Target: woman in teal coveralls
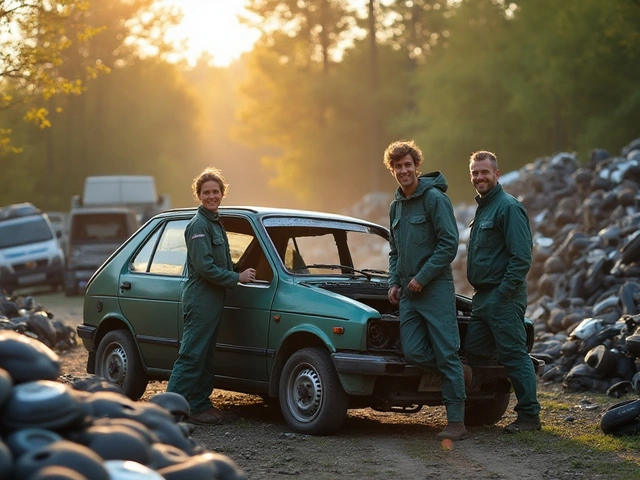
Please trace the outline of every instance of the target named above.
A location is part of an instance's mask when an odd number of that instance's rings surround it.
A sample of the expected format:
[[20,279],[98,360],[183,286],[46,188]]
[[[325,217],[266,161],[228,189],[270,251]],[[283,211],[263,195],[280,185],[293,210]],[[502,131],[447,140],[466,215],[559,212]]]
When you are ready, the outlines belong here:
[[255,271],[252,267],[238,274],[233,269],[227,235],[220,220],[218,209],[227,187],[220,172],[212,168],[208,168],[195,178],[192,186],[195,197],[201,202],[197,212],[185,229],[185,239],[188,253],[187,262],[188,278],[183,293],[184,329],[178,357],[173,368],[166,391],[180,393],[188,400],[191,411],[189,421],[196,424],[213,425],[221,423],[230,417],[213,406],[210,399],[214,385],[214,351],[223,309],[226,289],[235,287],[238,282],[247,283],[255,280]]

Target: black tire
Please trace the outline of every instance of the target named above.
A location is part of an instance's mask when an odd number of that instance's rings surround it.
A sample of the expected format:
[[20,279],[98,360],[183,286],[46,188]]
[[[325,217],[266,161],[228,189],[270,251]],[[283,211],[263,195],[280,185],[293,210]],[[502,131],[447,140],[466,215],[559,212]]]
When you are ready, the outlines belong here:
[[143,368],[138,349],[134,340],[130,333],[125,330],[115,330],[106,334],[99,343],[97,350],[95,364],[95,374],[117,385],[122,389],[123,393],[136,402],[144,393],[148,384],[148,377]]
[[348,397],[342,387],[334,366],[327,351],[320,348],[305,348],[294,353],[287,361],[281,374],[279,386],[279,398],[281,410],[288,425],[296,432],[315,435],[326,435],[337,431],[343,422],[346,415],[348,403]]
[[79,295],[78,294],[77,289],[74,285],[74,287],[69,287],[66,285],[63,286],[65,296],[67,297],[71,297]]
[[640,415],[640,399],[638,400],[620,402],[614,405],[603,414],[600,422],[601,430],[606,434],[612,433],[615,430],[619,429],[620,426],[631,422]]
[[497,399],[487,400],[468,401],[465,406],[465,424],[470,426],[479,425],[492,425],[496,423],[502,418],[508,407],[510,399],[510,393],[502,393],[497,395]]

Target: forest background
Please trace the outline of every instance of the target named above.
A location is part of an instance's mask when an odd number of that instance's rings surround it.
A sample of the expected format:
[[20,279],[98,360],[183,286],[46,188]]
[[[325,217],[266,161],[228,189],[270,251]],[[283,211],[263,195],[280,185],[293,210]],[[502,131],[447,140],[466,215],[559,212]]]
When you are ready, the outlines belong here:
[[170,194],[173,206],[192,206],[190,180],[208,165],[220,167],[231,185],[225,204],[284,206],[342,212],[369,192],[391,193],[397,185],[381,163],[384,149],[394,139],[415,139],[426,155],[422,171],[441,170],[447,177],[453,202],[471,202],[474,192],[468,180],[467,159],[472,150],[487,149],[497,153],[503,173],[559,151],[576,151],[584,161],[593,147],[604,148],[615,154],[640,133],[640,0],[447,0],[369,0],[357,9],[349,0],[244,0],[248,13],[244,21],[262,32],[253,49],[227,67],[216,66],[206,54],[194,65],[169,60],[178,47],[167,42],[164,33],[181,19],[179,12],[153,0],[0,0],[0,205],[29,201],[46,210],[68,210],[71,196],[81,192],[84,179],[88,175],[154,174],[159,193]]

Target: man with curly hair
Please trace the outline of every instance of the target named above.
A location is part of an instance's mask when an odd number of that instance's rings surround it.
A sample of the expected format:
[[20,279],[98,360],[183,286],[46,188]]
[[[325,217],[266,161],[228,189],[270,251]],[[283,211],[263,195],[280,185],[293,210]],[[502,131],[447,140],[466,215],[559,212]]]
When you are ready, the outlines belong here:
[[471,368],[462,365],[458,353],[460,346],[455,300],[455,293],[451,263],[457,254],[458,242],[458,230],[451,201],[446,194],[448,187],[445,177],[438,171],[420,175],[418,168],[423,160],[422,152],[413,141],[396,141],[389,145],[384,154],[384,163],[399,185],[389,210],[391,232],[390,241],[389,268],[390,275],[388,297],[391,303],[399,306],[401,343],[406,360],[428,372],[437,369],[442,377],[442,394],[447,413],[448,425],[436,436],[440,439],[460,440],[468,436],[464,423],[464,407],[466,398],[465,375],[470,382]]

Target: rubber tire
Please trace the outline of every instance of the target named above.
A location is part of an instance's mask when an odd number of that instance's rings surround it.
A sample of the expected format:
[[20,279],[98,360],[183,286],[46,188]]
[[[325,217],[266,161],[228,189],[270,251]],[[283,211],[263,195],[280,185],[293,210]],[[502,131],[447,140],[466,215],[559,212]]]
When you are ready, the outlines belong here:
[[[132,335],[127,330],[114,330],[107,333],[100,342],[97,349],[95,364],[95,374],[119,386],[125,395],[136,401],[143,395],[148,384],[148,377],[143,368],[139,352]],[[115,368],[125,370],[122,372],[114,372],[110,374],[108,369],[109,363]]]
[[68,288],[66,285],[63,285],[64,293],[66,297],[71,297],[78,296],[78,294],[77,287]]
[[499,393],[496,399],[486,400],[468,401],[465,406],[465,424],[470,426],[481,425],[492,425],[498,422],[502,418],[508,407],[510,399],[510,393]]
[[635,419],[640,415],[640,400],[636,400],[619,402],[608,409],[601,418],[600,422],[601,430],[606,434],[611,433],[622,425],[629,423]]
[[[282,413],[288,425],[296,432],[314,435],[325,435],[333,433],[339,429],[343,422],[346,415],[348,404],[348,396],[342,387],[333,363],[328,352],[321,348],[304,348],[294,353],[287,361],[281,373],[279,387],[279,400]],[[315,381],[317,401],[318,405],[316,411],[307,416],[296,407],[296,384],[299,389],[304,388],[303,381],[306,386]],[[303,378],[299,375],[306,373]]]

